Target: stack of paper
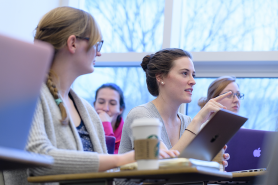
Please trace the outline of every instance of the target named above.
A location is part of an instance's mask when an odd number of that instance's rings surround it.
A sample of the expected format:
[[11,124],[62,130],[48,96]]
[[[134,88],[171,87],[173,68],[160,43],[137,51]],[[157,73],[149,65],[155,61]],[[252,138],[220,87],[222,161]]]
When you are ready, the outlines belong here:
[[[184,158],[174,158],[170,159],[165,159],[159,160],[159,169],[183,168],[192,167],[198,167],[207,168],[213,170],[218,170],[218,172],[221,168],[220,164],[214,161],[206,161],[189,158],[190,159]],[[120,169],[121,171],[130,170],[137,170],[137,162],[133,162],[135,163],[131,163],[121,166]]]

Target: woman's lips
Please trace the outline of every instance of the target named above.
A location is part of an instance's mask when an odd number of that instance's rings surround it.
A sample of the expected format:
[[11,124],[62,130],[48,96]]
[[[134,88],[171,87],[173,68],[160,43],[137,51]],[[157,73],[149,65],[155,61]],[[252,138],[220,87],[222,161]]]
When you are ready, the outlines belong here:
[[238,109],[240,107],[236,106],[231,107],[234,109]]
[[193,88],[189,88],[184,91],[186,92],[191,95],[192,95]]

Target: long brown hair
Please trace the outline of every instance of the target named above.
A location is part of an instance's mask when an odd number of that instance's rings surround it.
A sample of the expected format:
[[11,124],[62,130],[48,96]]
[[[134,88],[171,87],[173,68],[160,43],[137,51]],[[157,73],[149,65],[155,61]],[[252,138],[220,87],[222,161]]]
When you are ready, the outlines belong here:
[[220,95],[220,94],[227,86],[229,84],[236,81],[236,78],[231,76],[222,76],[213,81],[210,85],[207,92],[207,97],[203,97],[199,99],[198,104],[201,108],[203,108],[207,102],[211,99],[216,97]]
[[115,124],[115,128],[116,130],[119,126],[121,122],[123,113],[125,109],[125,105],[124,96],[123,92],[119,86],[113,83],[108,83],[101,85],[96,91],[95,96],[95,100],[94,105],[95,105],[99,91],[104,88],[109,88],[115,91],[119,94],[120,97],[119,102],[120,109],[123,110],[121,114],[117,116],[116,122]]
[[[89,37],[89,42],[87,50],[88,50],[94,45],[101,40],[101,32],[99,27],[92,15],[82,10],[70,7],[59,7],[52,10],[43,16],[38,25],[36,29],[35,39],[47,42],[53,46],[55,50],[54,58],[58,51],[66,45],[68,37],[71,35],[82,37]],[[55,100],[60,99],[59,91],[57,87],[58,85],[53,82],[53,79],[58,77],[54,73],[50,71],[47,78],[46,84],[49,89]],[[60,123],[67,124],[69,119],[66,110],[65,106],[63,102],[57,103],[60,109],[62,118]],[[58,79],[55,80],[58,81]]]

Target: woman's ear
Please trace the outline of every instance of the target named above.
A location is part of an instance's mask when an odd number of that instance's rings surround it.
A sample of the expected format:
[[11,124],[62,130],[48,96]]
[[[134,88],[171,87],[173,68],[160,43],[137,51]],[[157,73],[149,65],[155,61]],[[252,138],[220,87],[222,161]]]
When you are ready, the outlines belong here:
[[120,110],[119,115],[123,113],[124,109],[125,108],[120,108]]
[[162,81],[163,83],[163,75],[159,74],[157,74],[156,77],[156,81],[160,84]]
[[74,54],[76,50],[76,36],[74,35],[70,35],[67,40],[67,48],[71,54]]

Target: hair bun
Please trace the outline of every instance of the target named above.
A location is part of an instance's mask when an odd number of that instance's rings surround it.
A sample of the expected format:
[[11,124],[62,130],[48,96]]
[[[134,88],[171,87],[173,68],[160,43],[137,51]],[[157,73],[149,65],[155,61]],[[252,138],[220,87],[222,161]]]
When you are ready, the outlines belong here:
[[151,59],[154,55],[153,54],[151,55],[146,55],[143,59],[141,65],[141,66],[146,73],[147,67],[147,66],[149,63]]

